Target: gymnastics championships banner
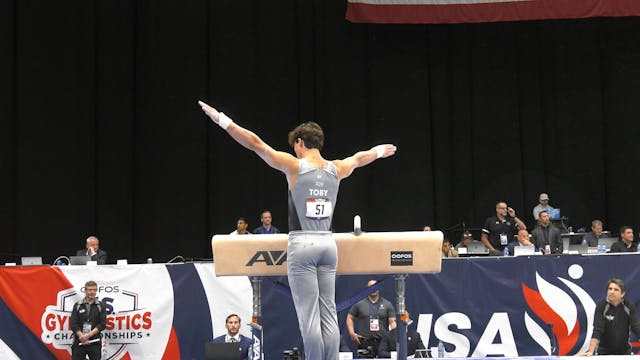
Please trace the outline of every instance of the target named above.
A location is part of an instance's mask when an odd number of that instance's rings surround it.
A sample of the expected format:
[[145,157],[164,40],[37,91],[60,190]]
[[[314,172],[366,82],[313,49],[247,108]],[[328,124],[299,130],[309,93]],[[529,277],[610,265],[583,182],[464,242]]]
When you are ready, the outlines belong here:
[[[117,266],[2,267],[0,274],[0,359],[70,359],[73,336],[70,326],[70,315],[74,303],[84,298],[83,287],[86,281],[93,280],[98,283],[98,297],[107,308],[107,329],[102,333],[106,352],[102,359],[204,359],[204,344],[225,333],[224,321],[228,314],[237,313],[245,322],[251,320],[252,294],[250,282],[246,277],[215,277],[213,266],[208,264],[165,265],[161,264]],[[250,337],[249,327],[243,327],[242,332]]]
[[640,1],[636,0],[348,0],[346,19],[352,22],[369,23],[467,23],[554,19],[563,19],[597,17],[634,16],[640,15]]
[[[83,285],[88,279],[98,282],[98,295],[108,311],[107,330],[103,333],[107,344],[107,359],[204,359],[204,343],[225,332],[224,320],[229,313],[238,313],[245,325],[251,318],[252,293],[249,279],[245,277],[216,277],[211,263],[202,264],[105,266],[72,266],[0,267],[0,359],[69,359],[71,339],[69,324],[71,305],[82,298]],[[441,274],[408,275],[406,286],[406,305],[426,346],[434,348],[441,339],[449,357],[524,356],[547,356],[556,341],[558,355],[572,355],[586,350],[592,333],[594,310],[598,301],[606,296],[606,284],[610,278],[619,277],[628,285],[626,297],[640,307],[640,254],[581,255],[443,259]],[[264,328],[265,359],[281,359],[283,351],[302,346],[293,303],[287,291],[287,277],[262,279],[262,324]],[[355,295],[364,290],[369,279],[375,278],[382,282],[382,296],[395,303],[394,276],[338,276],[336,284],[336,302],[343,310],[338,313],[344,347],[351,344],[344,325],[350,303],[357,301]],[[639,342],[632,336],[634,353],[638,353]],[[241,332],[250,337],[249,328],[243,324]]]

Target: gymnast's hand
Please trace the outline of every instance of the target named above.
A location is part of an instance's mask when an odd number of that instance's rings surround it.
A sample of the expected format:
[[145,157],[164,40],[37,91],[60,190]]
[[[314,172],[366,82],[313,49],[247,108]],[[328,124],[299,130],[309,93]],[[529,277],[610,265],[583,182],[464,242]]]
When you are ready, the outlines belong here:
[[384,151],[383,155],[380,157],[385,158],[392,156],[393,155],[394,155],[397,149],[397,148],[395,145],[391,144],[382,144],[384,145],[380,145],[383,147]]
[[198,103],[201,107],[205,114],[209,117],[217,124],[219,123],[219,113],[216,109],[201,101],[198,101]]

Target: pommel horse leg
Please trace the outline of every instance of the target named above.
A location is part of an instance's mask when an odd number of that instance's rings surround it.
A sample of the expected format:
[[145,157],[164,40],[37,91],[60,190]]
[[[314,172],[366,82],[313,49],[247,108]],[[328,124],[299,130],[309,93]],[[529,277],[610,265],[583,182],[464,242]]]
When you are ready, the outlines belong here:
[[397,359],[407,359],[407,330],[408,320],[406,315],[405,296],[405,280],[408,275],[406,274],[395,274],[395,286],[397,301],[397,306],[398,312],[396,317],[397,337],[398,348],[397,349]]

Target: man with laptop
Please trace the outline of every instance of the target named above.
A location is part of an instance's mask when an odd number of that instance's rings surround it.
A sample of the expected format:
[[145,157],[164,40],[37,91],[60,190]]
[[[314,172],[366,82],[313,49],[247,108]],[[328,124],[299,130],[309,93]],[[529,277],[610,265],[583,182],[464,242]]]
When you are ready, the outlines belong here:
[[548,212],[555,209],[549,205],[549,198],[548,194],[542,192],[539,196],[539,204],[534,207],[532,211],[533,216],[536,221],[540,220],[539,219],[539,213],[542,211],[546,211]]
[[517,235],[517,241],[512,242],[507,245],[510,254],[514,256],[521,255],[534,255],[535,249],[534,245],[531,242],[529,238],[529,232],[525,229],[519,229]]
[[599,243],[599,239],[603,236],[603,225],[602,220],[596,219],[591,222],[591,232],[587,233],[584,237],[589,247],[597,247]]
[[551,223],[549,215],[547,211],[544,210],[539,213],[539,221],[537,226],[533,230],[531,236],[531,241],[535,246],[536,249],[542,249],[544,254],[562,254],[563,250],[563,244],[559,229]]
[[[241,359],[243,360],[248,359],[248,353],[249,349],[252,345],[252,340],[249,338],[239,333],[241,325],[241,318],[236,314],[231,314],[227,316],[225,326],[227,330],[227,333],[213,339],[212,345],[219,344],[232,344],[237,345],[237,350],[240,355],[234,359]],[[225,351],[222,348],[220,352]]]
[[95,236],[89,236],[86,240],[86,248],[81,250],[77,250],[76,256],[88,256],[90,261],[96,261],[98,265],[106,264],[107,260],[107,252],[99,248],[99,239]]

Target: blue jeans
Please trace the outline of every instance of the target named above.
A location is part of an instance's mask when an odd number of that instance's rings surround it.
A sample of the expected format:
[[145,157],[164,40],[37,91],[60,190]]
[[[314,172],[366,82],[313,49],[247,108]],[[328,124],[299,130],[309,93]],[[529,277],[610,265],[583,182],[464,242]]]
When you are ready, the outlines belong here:
[[330,232],[290,232],[287,252],[288,280],[290,285],[304,346],[306,360],[337,360],[339,356],[339,346],[340,338],[335,301],[335,279],[338,256],[335,241]]

